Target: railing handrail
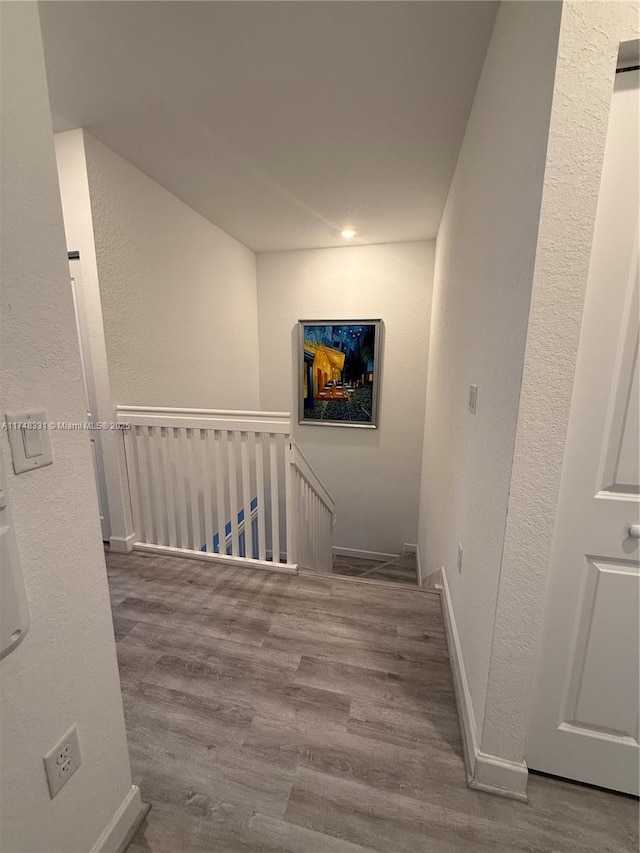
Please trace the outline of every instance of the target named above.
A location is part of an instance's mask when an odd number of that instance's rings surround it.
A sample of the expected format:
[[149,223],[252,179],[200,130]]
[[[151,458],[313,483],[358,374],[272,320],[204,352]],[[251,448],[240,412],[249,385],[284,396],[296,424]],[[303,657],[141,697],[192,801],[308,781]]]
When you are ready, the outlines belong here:
[[335,502],[306,458],[295,441],[291,440],[291,453],[290,462],[299,472],[305,479],[321,501],[332,513],[335,513]]
[[200,408],[159,407],[142,406],[117,405],[115,410],[119,413],[124,412],[146,413],[199,415],[219,417],[224,416],[244,416],[252,418],[263,418],[271,420],[276,419],[290,420],[291,416],[291,412],[276,412],[260,411],[238,410],[220,410]]
[[116,420],[120,423],[131,423],[132,425],[149,426],[182,427],[196,429],[223,429],[233,431],[246,431],[289,434],[291,429],[291,413],[281,412],[265,412],[163,407],[154,407],[119,405],[116,408]]

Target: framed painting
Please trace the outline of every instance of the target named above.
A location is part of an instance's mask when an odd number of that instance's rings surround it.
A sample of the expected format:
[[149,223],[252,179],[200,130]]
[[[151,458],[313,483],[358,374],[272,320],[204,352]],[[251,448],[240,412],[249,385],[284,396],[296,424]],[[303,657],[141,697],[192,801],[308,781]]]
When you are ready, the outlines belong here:
[[382,320],[299,320],[298,374],[299,378],[299,424],[377,428],[378,418]]

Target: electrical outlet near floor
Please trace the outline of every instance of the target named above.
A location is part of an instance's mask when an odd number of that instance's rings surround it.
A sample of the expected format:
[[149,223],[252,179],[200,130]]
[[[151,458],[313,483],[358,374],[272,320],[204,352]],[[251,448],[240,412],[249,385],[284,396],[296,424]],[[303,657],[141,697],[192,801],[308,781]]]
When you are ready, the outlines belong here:
[[460,574],[462,570],[463,560],[463,547],[461,543],[458,543],[457,556],[457,567]]
[[43,759],[51,799],[53,799],[80,766],[82,761],[80,747],[76,725],[74,724],[69,730]]

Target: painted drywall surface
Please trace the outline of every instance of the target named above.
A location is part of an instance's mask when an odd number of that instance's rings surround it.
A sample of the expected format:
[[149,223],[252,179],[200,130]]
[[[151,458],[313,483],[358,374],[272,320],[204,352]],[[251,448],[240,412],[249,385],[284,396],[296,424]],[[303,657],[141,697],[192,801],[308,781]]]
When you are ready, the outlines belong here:
[[195,209],[258,252],[342,245],[339,230],[347,216],[355,214],[368,243],[434,238],[496,12],[497,3],[307,3],[193,3],[186,9],[176,3],[42,4],[43,32],[58,131],[99,121],[100,139]]
[[258,405],[258,341],[255,256],[252,252],[198,214],[90,135],[85,133],[85,147],[112,398],[115,404],[254,410]]
[[544,599],[576,359],[619,42],[640,36],[640,5],[636,2],[567,2],[563,8],[552,115],[515,453],[493,644],[482,749],[515,760],[526,757],[525,740],[530,691],[534,682],[538,641],[544,610]]
[[[436,254],[420,512],[419,543],[424,574],[445,565],[476,723],[482,729],[520,389],[544,170],[560,12],[559,3],[503,3],[499,10],[436,243]],[[478,384],[476,415],[468,411],[469,384]],[[458,542],[463,546],[462,573],[457,570]]]
[[[13,852],[82,853],[91,849],[132,788],[93,472],[87,435],[79,432],[52,432],[54,465],[15,477],[12,470],[6,433],[0,431],[0,443],[31,614],[31,628],[20,646],[0,663],[0,850]],[[1,390],[2,412],[44,406],[51,421],[84,420],[83,393],[38,18],[36,3],[2,3],[2,287]],[[84,763],[54,800],[50,800],[41,758],[75,721],[77,723]]]
[[[416,542],[418,505],[434,247],[432,242],[410,243],[262,254],[257,256],[260,341],[260,379],[262,408],[268,410],[291,410],[294,414],[294,437],[336,502],[337,521],[333,545],[386,553],[399,553],[403,543]],[[380,426],[379,430],[297,425],[297,389],[294,382],[294,357],[297,350],[297,319],[360,319],[380,318],[385,322],[380,407]]]
[[[94,236],[84,143],[84,132],[79,129],[54,135],[54,139],[67,247],[69,251],[79,251],[82,274],[82,286],[88,323],[89,342],[98,411],[95,414],[98,421],[110,423],[115,419],[110,386]],[[119,433],[108,431],[99,434],[101,444],[112,536],[124,540],[132,531],[130,504],[119,445],[122,439]]]

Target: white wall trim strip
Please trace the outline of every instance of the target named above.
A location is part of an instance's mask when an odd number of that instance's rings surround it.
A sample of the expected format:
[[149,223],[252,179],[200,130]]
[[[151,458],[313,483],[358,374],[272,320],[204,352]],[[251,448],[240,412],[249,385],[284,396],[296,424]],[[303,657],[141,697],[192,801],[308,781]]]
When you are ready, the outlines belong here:
[[468,783],[471,788],[479,790],[524,802],[528,801],[527,792],[528,770],[525,762],[513,762],[493,755],[489,755],[480,751],[477,753],[473,779]]
[[497,756],[485,754],[479,750],[477,726],[465,669],[461,645],[452,605],[445,566],[438,571],[441,577],[441,591],[445,628],[454,683],[454,687],[462,735],[465,766],[468,786],[475,789],[526,802],[527,792],[528,771],[525,762],[518,763],[505,760]]
[[195,559],[218,564],[239,566],[247,568],[257,568],[277,572],[292,574],[298,574],[298,567],[296,563],[276,563],[244,557],[236,557],[228,555],[152,544],[137,541],[134,546],[135,550],[190,559]]
[[137,534],[133,533],[125,537],[119,537],[111,536],[109,540],[110,548],[113,552],[126,553],[132,552]]
[[125,850],[137,830],[144,820],[150,807],[142,802],[140,788],[134,784],[122,803],[92,849],[91,853],[118,853]]

